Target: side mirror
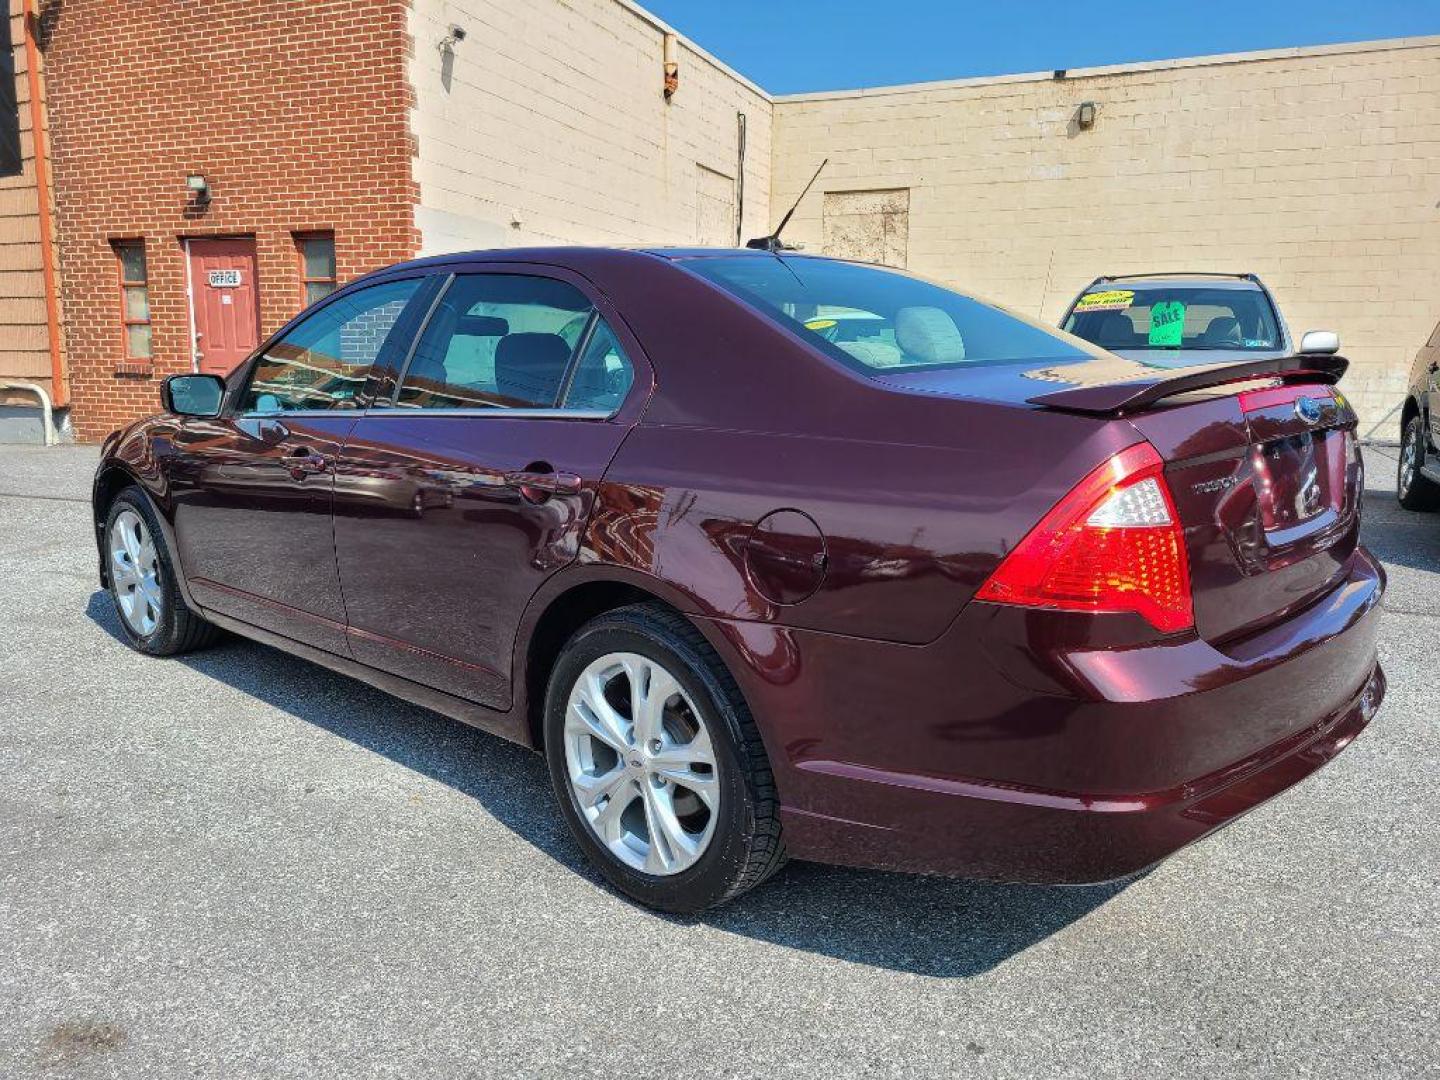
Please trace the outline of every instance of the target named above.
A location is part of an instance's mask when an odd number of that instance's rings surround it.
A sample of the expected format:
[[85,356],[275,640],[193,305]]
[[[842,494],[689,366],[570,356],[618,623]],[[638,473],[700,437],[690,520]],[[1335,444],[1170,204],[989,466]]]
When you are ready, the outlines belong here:
[[1333,355],[1339,351],[1340,344],[1338,335],[1330,331],[1310,331],[1303,334],[1299,352],[1303,354]]
[[224,399],[225,382],[217,376],[208,374],[191,374],[170,376],[161,384],[161,399],[163,407],[169,412],[184,416],[201,417],[213,417],[219,414]]

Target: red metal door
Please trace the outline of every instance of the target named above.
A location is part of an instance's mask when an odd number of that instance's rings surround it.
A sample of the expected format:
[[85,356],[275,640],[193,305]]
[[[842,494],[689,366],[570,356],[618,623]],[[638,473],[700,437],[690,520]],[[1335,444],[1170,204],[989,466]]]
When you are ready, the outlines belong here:
[[251,238],[195,239],[187,242],[197,370],[225,376],[249,356],[258,345],[259,329],[255,240]]

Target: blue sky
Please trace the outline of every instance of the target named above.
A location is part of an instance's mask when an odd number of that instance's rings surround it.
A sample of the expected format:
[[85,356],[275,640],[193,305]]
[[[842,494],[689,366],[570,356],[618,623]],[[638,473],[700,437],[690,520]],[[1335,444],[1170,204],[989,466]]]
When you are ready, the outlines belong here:
[[1138,5],[1048,0],[874,0],[641,0],[642,4],[714,54],[774,94],[1067,68],[1259,49],[1320,44],[1440,33],[1440,0],[1189,0]]

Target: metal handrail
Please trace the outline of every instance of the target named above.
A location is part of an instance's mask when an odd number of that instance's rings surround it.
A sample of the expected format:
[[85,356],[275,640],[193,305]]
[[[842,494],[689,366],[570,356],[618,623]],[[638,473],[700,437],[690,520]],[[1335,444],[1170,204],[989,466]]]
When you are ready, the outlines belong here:
[[44,446],[55,446],[59,441],[53,420],[53,410],[49,394],[43,387],[33,382],[14,380],[0,379],[0,390],[18,390],[33,393],[40,401],[44,434]]

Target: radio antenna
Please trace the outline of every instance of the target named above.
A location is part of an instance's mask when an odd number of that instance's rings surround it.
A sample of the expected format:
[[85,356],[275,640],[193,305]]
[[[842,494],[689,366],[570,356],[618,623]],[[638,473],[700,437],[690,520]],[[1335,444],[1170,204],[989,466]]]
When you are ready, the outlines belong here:
[[770,235],[749,240],[746,245],[747,248],[776,252],[787,249],[780,239],[780,235],[828,162],[827,157],[822,162],[795,202]]

